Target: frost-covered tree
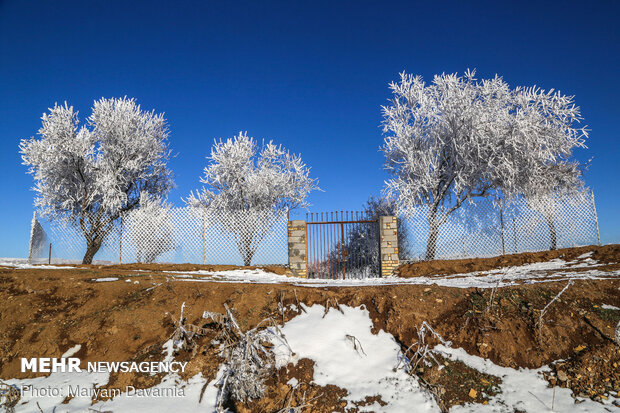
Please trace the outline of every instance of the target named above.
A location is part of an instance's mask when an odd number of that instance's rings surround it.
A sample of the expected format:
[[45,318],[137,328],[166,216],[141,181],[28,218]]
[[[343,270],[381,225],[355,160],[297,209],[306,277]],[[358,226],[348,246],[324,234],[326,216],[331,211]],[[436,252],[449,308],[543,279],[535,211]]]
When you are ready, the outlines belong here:
[[134,99],[119,98],[96,100],[85,126],[79,127],[78,113],[72,107],[56,105],[43,115],[38,137],[20,141],[20,151],[24,164],[29,167],[28,172],[34,176],[36,193],[35,205],[45,215],[54,219],[66,219],[80,230],[86,240],[86,251],[82,263],[89,264],[109,234],[113,231],[121,213],[128,212],[139,206],[141,193],[165,195],[173,185],[171,173],[165,165],[170,155],[167,143],[168,129],[163,115],[142,111]]
[[150,196],[146,193],[142,193],[140,200],[140,207],[131,212],[128,219],[130,236],[136,247],[136,262],[152,263],[160,255],[175,248],[174,227],[171,214],[171,205],[159,196]]
[[386,169],[394,176],[385,184],[388,196],[396,198],[401,210],[409,214],[417,214],[426,205],[429,233],[425,259],[434,259],[439,229],[454,211],[475,197],[498,196],[510,199],[524,194],[531,195],[548,194],[544,181],[551,168],[566,175],[565,183],[574,171],[570,157],[574,148],[583,146],[587,131],[574,125],[581,120],[579,108],[574,105],[573,98],[554,91],[546,92],[535,87],[511,89],[500,77],[479,81],[473,72],[468,71],[462,77],[455,74],[435,76],[432,83],[427,85],[421,77],[402,73],[399,82],[390,84],[393,95],[389,105],[382,107],[385,141],[382,149],[386,157]]
[[245,265],[250,265],[257,248],[276,222],[284,216],[289,210],[307,206],[307,196],[310,191],[318,189],[316,179],[310,178],[310,168],[303,163],[300,156],[291,154],[282,147],[270,142],[259,147],[252,137],[248,137],[246,133],[241,132],[232,139],[215,141],[203,176],[200,180],[205,186],[195,194],[191,193],[187,201],[189,205],[203,210],[209,223],[216,225],[234,236],[237,246]]

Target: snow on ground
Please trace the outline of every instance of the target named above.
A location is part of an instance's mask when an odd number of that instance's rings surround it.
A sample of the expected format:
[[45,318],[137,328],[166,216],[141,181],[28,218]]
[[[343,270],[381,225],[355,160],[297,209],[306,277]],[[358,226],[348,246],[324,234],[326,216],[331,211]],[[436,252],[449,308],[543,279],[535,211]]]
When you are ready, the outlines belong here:
[[[360,411],[404,413],[413,411],[423,413],[440,411],[434,399],[422,389],[416,379],[397,368],[400,347],[391,334],[381,331],[375,335],[371,334],[372,323],[367,310],[362,306],[355,308],[340,305],[342,312],[332,308],[327,313],[323,306],[313,304],[312,308],[303,306],[306,311],[285,324],[282,329],[292,350],[297,354],[295,359],[308,358],[314,361],[314,382],[320,385],[335,385],[348,391],[346,400],[352,408],[353,402],[363,400],[368,396],[380,396],[385,406],[376,403],[368,406],[360,406]],[[113,399],[91,405],[92,392],[108,383],[109,373],[53,373],[46,377],[7,381],[22,390],[22,399],[16,408],[15,413],[39,413],[39,407],[45,412],[70,413],[84,412],[93,409],[97,411],[125,411],[139,413],[172,411],[195,412],[214,412],[218,389],[217,385],[225,368],[221,365],[215,379],[208,383],[201,373],[184,382],[177,374],[167,374],[161,383],[149,389],[114,394]],[[488,360],[467,354],[463,349],[438,345],[433,349],[451,360],[459,360],[479,371],[499,377],[502,381],[499,394],[491,397],[488,405],[474,404],[452,407],[451,412],[589,412],[595,413],[613,411],[612,398],[602,404],[587,399],[576,405],[569,389],[549,388],[541,373],[549,368],[517,370],[496,365]],[[172,361],[172,341],[168,340],[163,346],[164,361]],[[79,395],[62,404],[69,391],[79,391]],[[276,354],[289,360],[290,354],[276,350]],[[25,386],[32,386],[38,394],[33,390],[25,391]],[[291,380],[290,385],[299,384]]]
[[441,276],[433,276],[406,278],[394,277],[337,280],[323,279],[308,279],[296,277],[287,277],[264,271],[260,269],[250,270],[206,271],[207,270],[177,272],[167,271],[165,273],[175,277],[171,280],[193,282],[227,282],[250,283],[288,283],[301,286],[314,287],[334,286],[343,287],[349,287],[410,284],[417,285],[429,285],[434,284],[447,287],[466,288],[472,287],[483,288],[503,287],[523,283],[536,283],[572,279],[603,279],[620,277],[620,271],[603,271],[596,269],[590,269],[579,271],[568,271],[574,267],[575,262],[567,262],[559,259],[555,259],[550,261],[492,270]]
[[[585,261],[575,261],[567,262],[560,259],[556,259],[546,262],[536,263],[485,271],[439,276],[404,278],[394,276],[379,278],[351,279],[340,280],[322,279],[308,279],[297,277],[288,277],[268,272],[261,269],[243,269],[223,271],[165,271],[164,274],[170,276],[172,281],[206,282],[258,283],[262,284],[285,283],[301,286],[314,287],[334,286],[339,287],[350,287],[411,284],[416,285],[435,285],[448,287],[465,288],[473,287],[482,288],[504,287],[524,283],[536,283],[572,279],[606,279],[620,277],[620,270],[610,271],[603,271],[592,267],[600,266],[597,262],[586,257]],[[62,266],[32,265],[27,264],[24,259],[10,259],[0,258],[0,266],[8,266],[20,269],[73,269],[73,267]],[[136,277],[155,275],[145,270],[132,270]],[[110,281],[117,281],[118,277],[95,278],[96,282]],[[576,268],[585,268],[580,271],[575,271]]]
[[93,280],[96,282],[106,282],[117,281],[120,279],[117,277],[105,277],[103,278],[99,278]]
[[[603,265],[592,259],[591,252],[582,255],[575,260],[567,262],[561,259],[554,259],[549,261],[502,268],[493,270],[456,274],[444,276],[433,276],[406,278],[400,278],[395,276],[379,278],[351,279],[340,280],[322,279],[308,279],[297,277],[288,277],[264,271],[260,268],[252,270],[244,269],[221,271],[165,271],[164,274],[172,277],[171,281],[206,282],[261,283],[285,283],[302,286],[315,287],[335,286],[340,287],[350,287],[411,284],[416,285],[428,285],[435,284],[439,286],[462,288],[476,287],[481,288],[503,287],[523,283],[527,284],[572,279],[604,279],[620,277],[620,270],[610,271],[604,271],[595,268]],[[74,267],[38,265],[28,265],[25,259],[5,258],[0,258],[0,266],[8,266],[20,269],[70,269]],[[137,276],[154,275],[145,270],[132,270]],[[95,279],[92,281],[115,281],[112,277]]]
[[[0,257],[0,266],[13,267],[21,269],[70,269],[75,267],[59,266],[63,264],[67,265],[69,264],[78,265],[83,262],[80,260],[73,260],[57,258],[52,258],[52,265],[47,265],[49,259],[33,259],[33,264],[29,264],[27,258],[6,258]],[[118,264],[113,262],[104,260],[94,260],[92,265],[109,265]]]
[[81,346],[82,348],[81,344],[76,344],[76,345],[67,350],[62,356],[61,354],[61,358],[67,358],[71,357],[81,350]]
[[488,405],[474,404],[468,404],[464,406],[455,406],[450,411],[455,413],[466,412],[502,412],[511,413],[516,411],[535,412],[608,412],[617,409],[612,404],[614,400],[620,400],[612,397],[603,404],[587,399],[581,399],[581,404],[576,404],[571,395],[571,389],[556,387],[548,387],[548,383],[543,377],[541,373],[549,370],[547,366],[539,369],[521,369],[517,370],[496,365],[489,360],[470,355],[462,348],[450,348],[443,345],[439,345],[433,348],[452,360],[458,360],[481,372],[501,378],[500,393],[490,398]]
[[[67,413],[81,413],[89,411],[116,411],[142,413],[175,411],[192,412],[214,412],[217,393],[216,380],[208,383],[201,401],[200,394],[207,381],[200,373],[186,381],[181,380],[175,372],[165,376],[161,383],[149,389],[122,388],[116,394],[101,388],[109,382],[109,373],[90,373],[84,370],[80,372],[52,373],[46,377],[18,380],[14,379],[5,381],[9,384],[15,385],[20,389],[22,397],[14,413],[40,413],[39,406],[44,412]],[[113,399],[91,405],[93,392],[98,391],[103,395],[114,396]],[[172,339],[163,344],[164,361],[172,361]],[[60,357],[69,357],[79,351],[81,345],[77,345]],[[67,404],[62,403],[69,394],[76,394]]]
[[67,266],[47,265],[38,264],[36,265],[32,264],[28,264],[28,260],[24,258],[0,258],[0,266],[8,267],[12,267],[20,269],[70,269],[75,268]]
[[[348,390],[347,402],[362,400],[367,396],[379,395],[388,405],[382,407],[376,403],[360,410],[379,412],[434,412],[440,411],[433,399],[421,389],[416,380],[400,369],[393,371],[398,362],[399,347],[392,335],[381,331],[376,336],[371,333],[372,324],[367,310],[362,307],[355,308],[341,306],[343,314],[332,308],[326,315],[322,306],[314,305],[303,314],[286,323],[282,329],[292,349],[301,358],[310,358],[315,362],[314,382],[320,385],[332,384]],[[452,407],[451,412],[512,412],[516,411],[537,412],[605,412],[615,409],[612,398],[603,404],[587,399],[576,405],[570,389],[549,387],[541,372],[546,371],[548,367],[533,370],[502,367],[482,358],[470,355],[461,348],[452,348],[439,344],[434,349],[452,360],[458,360],[479,371],[499,377],[502,381],[499,394],[490,398],[489,405],[473,404]],[[347,335],[355,338],[363,352],[356,350]]]
[[314,383],[323,386],[331,384],[347,390],[348,407],[354,407],[353,401],[362,401],[368,396],[380,396],[387,405],[382,407],[376,402],[372,405],[360,407],[360,411],[378,412],[382,411],[397,412],[410,412],[415,405],[415,412],[440,412],[434,399],[421,389],[416,379],[405,373],[402,369],[394,370],[398,362],[399,346],[391,335],[381,330],[376,336],[371,333],[372,323],[367,310],[362,307],[354,308],[341,305],[342,313],[332,308],[325,315],[325,308],[317,304],[311,307],[304,307],[306,311],[285,324],[282,330],[292,350],[301,358],[308,358],[314,360]]

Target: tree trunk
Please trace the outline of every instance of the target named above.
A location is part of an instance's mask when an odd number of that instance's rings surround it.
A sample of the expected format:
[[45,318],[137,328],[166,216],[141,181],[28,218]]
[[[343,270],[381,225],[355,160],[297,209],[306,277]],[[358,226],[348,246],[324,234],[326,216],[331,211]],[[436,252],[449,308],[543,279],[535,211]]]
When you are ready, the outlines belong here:
[[93,240],[87,240],[87,249],[85,254],[83,258],[82,264],[92,264],[93,258],[100,248],[102,244],[103,240],[98,237],[97,237]]
[[238,243],[239,251],[242,257],[245,266],[250,266],[254,253],[251,248],[253,235],[252,230],[244,229],[240,235]]
[[436,244],[438,236],[438,231],[439,230],[435,229],[429,233],[429,235],[427,243],[427,247],[425,256],[425,260],[433,260],[435,259],[436,249]]
[[244,255],[243,253],[244,266],[250,266],[254,253],[254,252],[251,247],[252,241],[251,237],[247,237],[249,238],[245,240],[244,245]]
[[248,254],[248,256],[245,256],[244,259],[244,266],[250,266],[251,264],[252,256]]
[[425,260],[431,260],[435,259],[436,251],[436,247],[438,235],[438,231],[439,229],[436,218],[436,211],[434,210],[429,213],[428,221],[429,223],[429,236],[427,242],[427,247],[426,251]]
[[557,235],[553,217],[546,217],[547,222],[549,226],[550,234],[550,250],[557,250]]

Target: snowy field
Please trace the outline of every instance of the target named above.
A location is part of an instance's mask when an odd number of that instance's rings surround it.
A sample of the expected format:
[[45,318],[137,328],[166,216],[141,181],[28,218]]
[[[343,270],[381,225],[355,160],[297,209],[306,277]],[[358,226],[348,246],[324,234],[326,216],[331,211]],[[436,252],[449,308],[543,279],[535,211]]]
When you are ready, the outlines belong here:
[[[350,287],[392,285],[430,285],[435,284],[439,286],[462,288],[476,287],[483,288],[504,287],[523,283],[528,284],[573,279],[585,279],[594,280],[620,277],[620,270],[610,271],[596,268],[604,265],[590,258],[591,253],[587,253],[572,261],[565,261],[561,259],[554,259],[547,262],[542,262],[485,271],[449,275],[406,278],[392,277],[337,280],[319,279],[308,279],[296,277],[288,277],[264,271],[260,269],[250,270],[243,269],[224,271],[166,271],[157,275],[165,275],[169,281],[184,282],[212,282],[257,283],[265,284],[276,283],[284,283],[301,286],[314,287],[334,286],[339,287]],[[70,269],[73,267],[40,265],[29,265],[22,259],[12,259],[0,258],[0,266],[14,267],[20,269]],[[95,279],[95,281],[127,281],[126,277],[108,277]],[[150,271],[134,270],[136,279],[151,275]]]
[[[398,367],[400,354],[399,347],[392,335],[382,331],[375,335],[371,333],[372,323],[367,310],[362,306],[356,308],[341,306],[342,312],[331,308],[326,314],[324,306],[305,307],[306,312],[292,319],[283,326],[282,330],[295,356],[285,351],[274,350],[280,364],[295,363],[303,357],[314,361],[314,382],[319,385],[331,384],[347,390],[346,401],[350,407],[367,396],[379,396],[386,405],[375,404],[359,407],[362,412],[441,412],[433,398],[421,388],[417,380]],[[38,389],[47,388],[62,389],[62,394],[55,397],[37,397],[25,394],[15,413],[40,412],[39,407],[45,412],[53,411],[57,413],[93,411],[153,412],[160,411],[214,412],[219,382],[224,370],[222,365],[215,380],[208,382],[199,374],[184,382],[175,374],[168,374],[161,383],[150,389],[151,394],[168,394],[167,398],[124,393],[105,402],[98,402],[91,406],[91,398],[78,396],[62,404],[70,386],[88,389],[97,389],[107,384],[109,377],[107,373],[53,373],[47,377],[7,381],[21,388],[30,385]],[[488,405],[472,404],[452,407],[451,412],[607,412],[616,409],[612,404],[615,399],[611,398],[602,404],[586,399],[576,404],[568,388],[549,388],[541,373],[548,367],[532,370],[501,367],[479,357],[470,355],[460,348],[438,345],[434,351],[452,360],[459,360],[476,370],[501,378],[500,393],[490,398]],[[161,349],[166,361],[172,360],[172,343],[168,340]],[[356,337],[357,346],[347,336]],[[201,399],[200,394],[207,384]]]

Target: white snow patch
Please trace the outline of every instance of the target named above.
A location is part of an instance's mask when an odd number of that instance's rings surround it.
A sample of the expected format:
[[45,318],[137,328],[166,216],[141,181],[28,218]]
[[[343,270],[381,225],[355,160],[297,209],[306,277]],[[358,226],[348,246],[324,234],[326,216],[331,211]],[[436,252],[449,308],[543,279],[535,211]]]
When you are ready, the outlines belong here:
[[0,258],[0,266],[13,267],[19,269],[74,269],[74,267],[66,266],[34,264],[28,264],[28,260],[24,258]]
[[120,278],[114,277],[105,277],[103,278],[98,278],[93,280],[93,281],[98,282],[107,282],[116,281]]
[[76,344],[76,345],[67,350],[62,356],[61,354],[61,358],[67,358],[71,357],[81,350],[81,344]]
[[[360,411],[388,412],[410,412],[415,405],[415,412],[438,412],[439,409],[432,397],[423,391],[416,380],[400,369],[393,371],[397,364],[400,347],[391,334],[381,331],[376,336],[371,333],[372,323],[368,312],[363,306],[356,308],[341,306],[343,313],[333,309],[324,315],[325,308],[319,305],[304,308],[308,311],[287,322],[282,329],[293,351],[301,358],[308,358],[314,360],[314,383],[323,386],[330,384],[335,385],[348,391],[346,398],[349,407],[353,407],[352,402],[364,400],[368,396],[380,396],[387,405],[383,407],[377,405],[360,407]],[[357,351],[352,340],[346,336],[354,337],[358,346]]]
[[577,259],[585,259],[591,257],[593,253],[593,251],[592,251],[585,253],[577,257]]
[[[13,267],[19,269],[74,269],[75,267],[65,265],[71,264],[78,265],[83,262],[80,260],[73,260],[57,258],[52,258],[52,265],[48,265],[48,258],[42,259],[41,258],[33,259],[33,263],[29,264],[27,258],[20,258],[0,257],[0,266]],[[102,260],[94,260],[92,264],[95,265],[113,265],[118,263]]]
[[299,383],[297,379],[298,378],[293,377],[286,383],[289,385],[293,387],[297,386]]
[[620,310],[620,308],[612,305],[604,304],[601,307],[601,308],[611,310]]

